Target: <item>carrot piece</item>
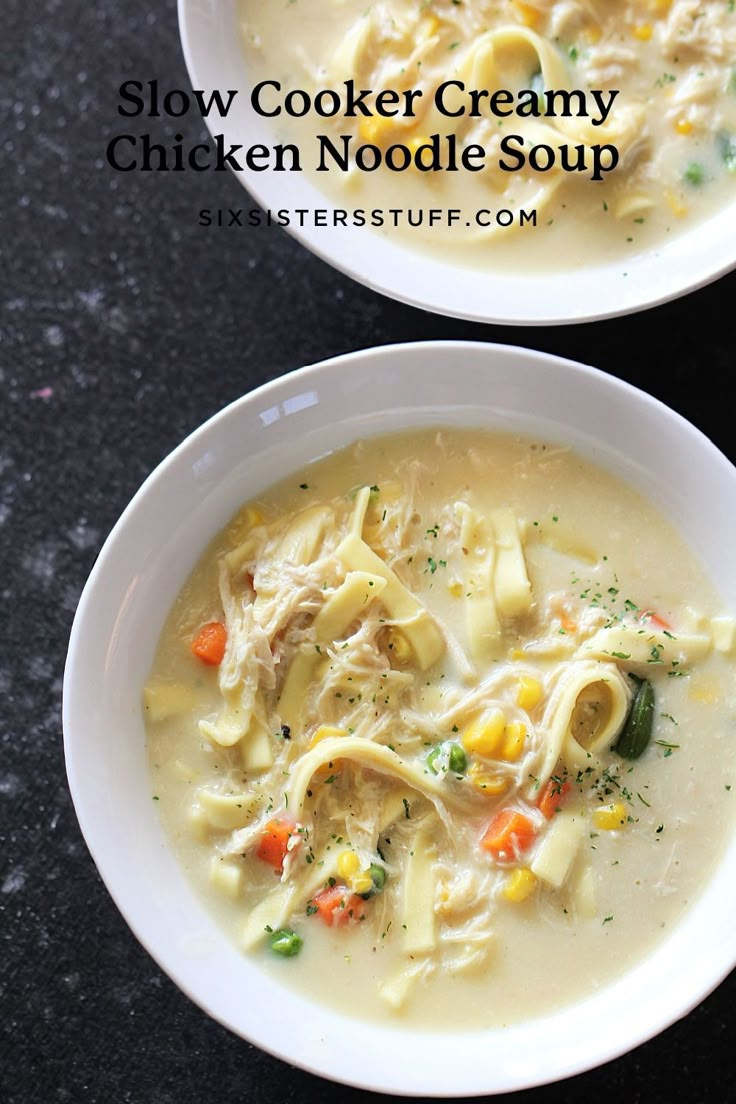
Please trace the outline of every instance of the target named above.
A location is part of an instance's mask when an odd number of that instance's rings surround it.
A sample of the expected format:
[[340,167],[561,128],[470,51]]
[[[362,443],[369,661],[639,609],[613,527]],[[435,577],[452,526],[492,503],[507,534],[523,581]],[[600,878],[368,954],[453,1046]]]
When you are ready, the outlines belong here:
[[544,816],[549,819],[559,810],[572,786],[569,780],[561,781],[554,777],[549,779],[538,801],[538,807]]
[[308,912],[317,914],[328,926],[344,924],[351,920],[362,920],[365,916],[365,899],[353,893],[345,885],[337,884],[333,886],[328,886],[316,893],[309,903]]
[[671,631],[671,624],[661,617],[654,610],[645,610],[640,616],[640,620],[653,627],[662,631]]
[[195,637],[191,645],[192,652],[204,662],[210,665],[219,665],[224,657],[227,641],[227,631],[225,625],[220,622],[211,622],[202,626]]
[[561,607],[557,614],[562,629],[564,633],[574,635],[577,631],[577,624],[563,607]]
[[563,633],[573,635],[577,633],[578,626],[576,621],[568,606],[568,600],[562,595],[554,595],[550,602],[550,606],[554,615],[560,624],[560,628]]
[[536,829],[529,817],[517,810],[510,808],[504,808],[493,817],[480,840],[480,845],[498,859],[505,861],[513,860],[530,847],[536,837]]
[[285,817],[278,817],[270,820],[265,826],[256,850],[258,858],[272,865],[279,874],[283,871],[283,865],[288,849],[289,840],[296,826],[294,821]]

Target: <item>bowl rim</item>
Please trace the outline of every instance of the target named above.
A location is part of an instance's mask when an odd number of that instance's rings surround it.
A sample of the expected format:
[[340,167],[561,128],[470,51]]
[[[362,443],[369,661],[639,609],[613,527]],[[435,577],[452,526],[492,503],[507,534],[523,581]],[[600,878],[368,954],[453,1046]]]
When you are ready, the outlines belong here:
[[[235,398],[188,433],[173,450],[158,463],[141,484],[107,536],[85,583],[73,621],[63,679],[62,708],[64,756],[68,783],[82,835],[101,878],[120,913],[141,945],[186,996],[216,1022],[278,1059],[316,1075],[342,1084],[395,1096],[452,1097],[458,1093],[439,1087],[435,1091],[392,1086],[375,1079],[337,1074],[320,1064],[319,1058],[296,1060],[288,1049],[245,1033],[218,1009],[214,993],[204,994],[184,983],[171,958],[171,950],[149,938],[130,917],[130,903],[118,889],[109,864],[98,849],[94,826],[87,815],[85,794],[75,759],[74,737],[77,679],[75,659],[97,589],[104,579],[108,559],[138,508],[197,444],[217,431],[220,422],[264,399],[269,400],[329,368],[360,370],[361,362],[410,354],[411,350],[458,353],[480,349],[489,359],[497,355],[530,359],[541,367],[552,362],[576,376],[593,378],[606,387],[666,413],[682,428],[698,437],[716,464],[726,465],[731,480],[736,479],[736,468],[703,432],[677,412],[643,390],[597,368],[567,358],[517,346],[473,340],[429,340],[381,345],[335,355],[290,370]],[[660,1018],[639,1029],[634,1040],[625,1035],[591,1057],[577,1056],[566,1072],[549,1077],[524,1075],[518,1083],[496,1087],[463,1086],[462,1095],[477,1096],[495,1095],[560,1082],[600,1066],[636,1049],[688,1014],[718,987],[736,965],[734,954],[708,971],[707,980],[694,987],[680,1004],[662,1011]]]
[[[444,262],[440,257],[380,238],[370,230],[346,227],[332,229],[290,224],[281,229],[310,252],[337,271],[365,287],[405,305],[447,317],[494,325],[565,326],[605,320],[643,312],[696,292],[736,269],[736,251],[730,231],[736,200],[686,230],[632,257],[575,269],[517,276],[504,270],[486,271],[477,266]],[[331,212],[337,204],[319,189],[301,172],[299,187],[290,188],[289,174],[238,168],[227,166],[253,200],[264,210],[300,205],[308,208],[312,199]],[[201,73],[208,61],[203,52],[204,37],[197,30],[204,20],[225,18],[238,5],[236,0],[177,0],[177,17],[182,54],[192,88],[209,88]],[[213,112],[202,121],[213,138],[218,127],[227,135],[230,120]],[[565,287],[564,309],[549,310],[545,305]],[[233,141],[245,136],[231,133]]]

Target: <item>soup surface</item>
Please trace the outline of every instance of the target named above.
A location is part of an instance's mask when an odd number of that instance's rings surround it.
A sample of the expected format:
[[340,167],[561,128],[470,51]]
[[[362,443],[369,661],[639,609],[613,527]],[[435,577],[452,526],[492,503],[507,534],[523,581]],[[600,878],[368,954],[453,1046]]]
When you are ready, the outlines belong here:
[[[264,89],[261,100],[279,141],[296,143],[316,185],[355,221],[354,213],[376,232],[475,266],[522,270],[588,266],[650,250],[734,200],[736,185],[736,9],[726,0],[500,0],[312,0],[241,0],[241,22],[249,85],[276,80],[282,89]],[[341,113],[327,118],[312,109],[298,119],[286,115],[286,96],[296,88],[314,96],[326,88],[342,94]],[[450,168],[449,144],[482,150],[469,167]],[[359,107],[348,117],[347,81],[358,90],[369,89],[367,117]],[[399,103],[382,102],[386,114],[378,114],[378,95],[385,89],[400,94]],[[359,147],[368,147],[369,172],[359,168]],[[618,164],[609,172],[609,145],[617,151]],[[349,160],[338,161],[329,151],[325,139]],[[520,214],[534,211],[535,224]]]
[[143,695],[152,785],[171,842],[189,875],[235,942],[283,982],[360,1018],[388,1016],[437,1031],[513,1023],[577,1000],[624,973],[670,931],[705,883],[733,827],[734,625],[681,538],[637,492],[568,449],[506,434],[477,430],[434,429],[366,440],[304,469],[246,505],[208,547],[170,612]]

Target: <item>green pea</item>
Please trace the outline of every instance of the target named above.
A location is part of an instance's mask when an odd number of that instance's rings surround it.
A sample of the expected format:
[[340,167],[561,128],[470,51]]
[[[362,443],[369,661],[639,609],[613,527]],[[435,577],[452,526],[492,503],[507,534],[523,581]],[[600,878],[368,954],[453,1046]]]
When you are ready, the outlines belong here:
[[303,944],[303,940],[296,932],[284,929],[275,930],[271,935],[270,942],[271,950],[275,953],[285,957],[291,957],[297,955],[301,949]]
[[386,879],[386,869],[378,864],[372,863],[369,868],[369,872],[376,892],[382,891],[385,885]]
[[705,177],[705,173],[703,168],[698,162],[693,162],[688,165],[683,175],[686,181],[693,186],[699,186],[703,184]]
[[373,883],[371,889],[361,895],[366,900],[375,895],[383,891],[386,881],[387,874],[383,866],[373,863],[369,867],[368,872]]
[[449,767],[451,771],[460,774],[466,770],[467,764],[467,757],[463,747],[459,744],[454,742],[450,744],[449,757]]

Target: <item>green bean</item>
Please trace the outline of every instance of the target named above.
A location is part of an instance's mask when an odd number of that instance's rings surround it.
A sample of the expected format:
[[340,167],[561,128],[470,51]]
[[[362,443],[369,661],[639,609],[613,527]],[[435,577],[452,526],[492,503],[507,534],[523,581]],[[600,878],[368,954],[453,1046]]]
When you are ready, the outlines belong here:
[[426,765],[433,774],[437,775],[437,767],[436,763],[441,751],[441,745],[437,745],[427,754],[426,761]]
[[717,135],[717,141],[721,158],[727,170],[732,173],[736,173],[736,137],[725,131],[720,131]]
[[637,685],[630,708],[614,750],[623,758],[631,760],[639,758],[649,744],[652,734],[654,711],[654,690],[649,680],[637,679]]

